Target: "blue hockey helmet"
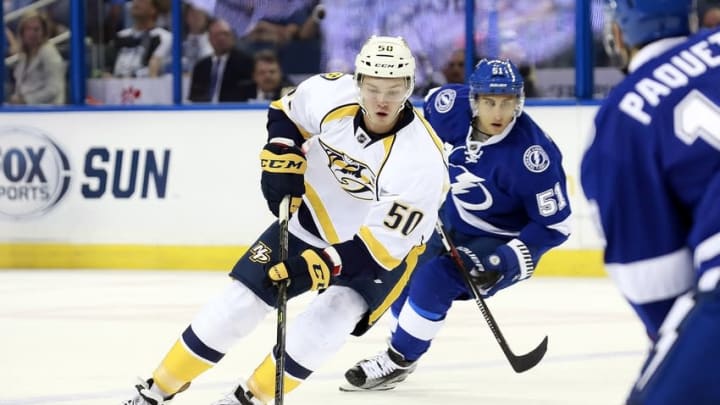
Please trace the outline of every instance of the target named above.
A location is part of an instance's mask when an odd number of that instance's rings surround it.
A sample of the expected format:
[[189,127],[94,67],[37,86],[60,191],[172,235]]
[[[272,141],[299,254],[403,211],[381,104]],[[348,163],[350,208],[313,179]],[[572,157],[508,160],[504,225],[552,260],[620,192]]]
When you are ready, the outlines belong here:
[[606,27],[616,22],[622,31],[623,42],[630,47],[638,47],[653,41],[664,38],[689,35],[696,27],[695,0],[606,0]]
[[485,59],[479,61],[469,79],[471,105],[475,114],[476,110],[475,101],[478,95],[482,94],[495,95],[514,95],[518,97],[518,107],[516,110],[516,116],[520,115],[524,104],[524,81],[517,66],[508,59]]

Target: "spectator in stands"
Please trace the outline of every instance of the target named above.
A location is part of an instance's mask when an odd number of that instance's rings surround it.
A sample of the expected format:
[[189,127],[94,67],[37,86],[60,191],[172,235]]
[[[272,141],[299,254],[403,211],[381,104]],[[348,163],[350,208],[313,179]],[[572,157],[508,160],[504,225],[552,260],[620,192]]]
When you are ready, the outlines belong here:
[[209,27],[209,39],[213,49],[213,55],[204,58],[197,62],[192,72],[189,99],[195,102],[233,102],[244,101],[248,98],[243,89],[251,80],[253,61],[251,57],[235,47],[235,36],[229,24],[224,20],[214,20]]
[[526,98],[535,98],[541,96],[536,86],[536,69],[534,65],[528,64],[522,64],[518,65],[518,69],[521,75],[524,79],[524,92]]
[[444,66],[442,72],[445,80],[444,84],[451,83],[465,83],[465,49],[456,49],[451,54]]
[[416,55],[416,63],[420,66],[425,66],[427,73],[423,76],[424,80],[416,82],[416,88],[413,94],[414,96],[422,98],[426,96],[430,90],[441,86],[448,83],[465,83],[465,50],[461,48],[452,51],[449,57],[443,65],[440,72],[433,69],[432,63],[427,56],[420,52]]
[[18,60],[13,72],[15,83],[14,89],[9,99],[9,104],[50,104],[59,105],[65,103],[65,64],[56,47],[48,41],[48,25],[46,19],[41,15],[35,12],[29,12],[22,17],[17,28],[17,35],[19,42]]
[[116,59],[114,64],[113,75],[117,77],[156,77],[164,73],[166,65],[170,62],[172,35],[168,30],[155,26],[161,5],[158,0],[133,0],[131,6],[131,14],[133,21],[133,26],[122,30],[118,33],[115,42]]
[[11,30],[7,27],[5,27],[5,57],[13,55],[17,53],[19,49],[19,45],[15,36]]
[[183,42],[183,72],[189,73],[200,59],[207,57],[213,53],[213,49],[210,43],[208,34],[209,16],[205,11],[187,3],[184,16],[186,28],[186,36]]
[[708,7],[704,11],[702,15],[700,20],[702,29],[703,28],[711,29],[720,26],[720,4],[716,4]]
[[285,79],[279,60],[275,52],[271,50],[263,50],[256,53],[254,57],[254,66],[252,76],[252,81],[242,90],[247,96],[247,101],[270,101],[278,99],[290,90],[293,85],[289,80]]
[[[320,63],[322,50],[321,35],[319,24],[325,15],[324,6],[316,0],[306,3],[291,13],[270,13],[261,15],[257,23],[240,39],[240,46],[247,49],[253,54],[261,50],[272,49],[277,53],[281,67],[285,73],[300,74],[314,74],[320,71]],[[296,6],[301,3],[295,2]]]

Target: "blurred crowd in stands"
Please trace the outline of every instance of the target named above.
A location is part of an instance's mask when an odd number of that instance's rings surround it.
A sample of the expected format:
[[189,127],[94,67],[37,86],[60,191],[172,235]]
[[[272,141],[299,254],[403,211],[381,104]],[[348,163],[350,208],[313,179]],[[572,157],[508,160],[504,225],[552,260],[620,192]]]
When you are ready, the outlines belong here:
[[[353,72],[353,57],[366,37],[373,33],[403,36],[414,51],[418,64],[416,97],[422,97],[430,88],[449,82],[463,82],[465,65],[465,0],[405,0],[400,2],[370,0],[183,0],[182,5],[182,73],[187,83],[187,101],[202,103],[237,102],[265,102],[278,98],[298,82],[315,73],[332,71]],[[68,95],[70,0],[3,0],[5,19],[5,102],[10,104],[63,105]],[[89,79],[130,78],[155,78],[170,74],[172,57],[171,0],[85,0],[86,68]],[[494,54],[510,58],[522,67],[528,97],[542,97],[533,81],[537,70],[559,68],[569,72],[568,86],[573,86],[575,0],[514,1],[510,0],[477,0],[475,45],[478,57]],[[595,66],[608,66],[602,48],[602,8],[600,0],[593,0],[593,29],[596,39]],[[701,25],[708,27],[720,25],[720,0],[700,0],[698,12]]]

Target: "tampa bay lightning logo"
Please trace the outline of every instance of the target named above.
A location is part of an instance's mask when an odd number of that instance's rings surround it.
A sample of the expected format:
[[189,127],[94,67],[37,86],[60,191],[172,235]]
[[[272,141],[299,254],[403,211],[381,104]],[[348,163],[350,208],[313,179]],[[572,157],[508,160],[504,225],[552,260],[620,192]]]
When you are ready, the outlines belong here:
[[437,112],[441,113],[445,113],[449,111],[453,107],[456,96],[456,91],[452,89],[445,89],[438,93],[435,99],[434,106]]
[[544,171],[549,167],[550,163],[549,157],[542,147],[538,145],[532,145],[524,152],[523,159],[524,164],[527,169],[532,172],[536,173],[540,173]]
[[452,195],[455,203],[458,208],[470,211],[488,210],[493,204],[493,198],[491,193],[483,183],[485,179],[475,175],[463,167],[459,166],[451,165],[451,168],[463,170],[460,174],[455,177],[451,185]]
[[343,152],[334,149],[321,141],[319,143],[328,157],[328,166],[341,187],[345,191],[355,198],[363,200],[373,200],[375,197],[375,191],[376,176],[368,166],[368,165],[354,159]]

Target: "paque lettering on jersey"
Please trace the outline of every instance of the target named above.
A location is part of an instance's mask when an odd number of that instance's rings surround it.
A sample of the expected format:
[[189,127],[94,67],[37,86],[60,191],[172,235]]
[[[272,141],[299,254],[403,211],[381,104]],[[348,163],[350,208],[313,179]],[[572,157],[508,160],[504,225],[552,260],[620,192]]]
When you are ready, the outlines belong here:
[[646,106],[655,107],[660,103],[662,98],[670,95],[672,90],[686,86],[690,78],[700,76],[708,70],[720,66],[720,33],[716,33],[686,49],[683,49],[675,55],[671,57],[669,62],[664,63],[652,71],[652,76],[641,79],[635,84],[634,89],[625,94],[620,103],[619,109],[644,125],[649,125],[653,119],[646,110]]
[[69,162],[63,150],[46,134],[38,129],[26,127],[8,127],[0,129],[0,214],[15,218],[31,217],[41,215],[53,208],[65,195],[69,187],[71,175]]
[[328,166],[335,177],[345,191],[354,197],[363,200],[371,200],[375,198],[375,192],[376,176],[369,167],[368,165],[356,160],[344,153],[336,150],[330,147],[322,141],[319,142],[328,157]]

